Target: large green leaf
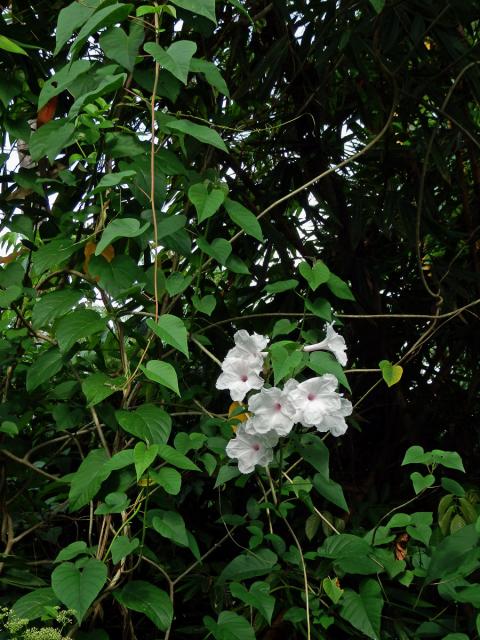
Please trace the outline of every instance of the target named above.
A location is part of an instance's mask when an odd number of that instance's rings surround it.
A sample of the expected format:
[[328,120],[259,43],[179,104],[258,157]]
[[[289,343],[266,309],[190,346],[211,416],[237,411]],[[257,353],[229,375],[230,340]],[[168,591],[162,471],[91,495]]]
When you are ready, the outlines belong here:
[[224,611],[220,613],[217,623],[208,616],[204,618],[204,624],[216,640],[255,640],[255,633],[249,622],[242,616],[234,612],[228,611]]
[[56,45],[54,55],[58,53],[75,31],[84,24],[102,1],[103,0],[91,0],[87,3],[81,3],[75,0],[59,12],[56,30],[55,29]]
[[188,538],[184,520],[182,516],[177,511],[166,511],[155,509],[155,514],[152,520],[152,526],[159,534],[181,546],[189,546]]
[[32,324],[35,329],[43,327],[57,318],[71,311],[74,306],[76,306],[82,297],[83,293],[72,289],[64,289],[43,295],[35,304],[32,314]]
[[229,91],[225,81],[218,68],[214,63],[201,59],[193,58],[190,65],[190,71],[203,74],[207,82],[225,96],[229,97]]
[[265,548],[255,550],[255,553],[251,552],[244,553],[236,557],[226,565],[218,578],[220,584],[229,580],[233,580],[237,581],[249,579],[270,573],[277,562],[277,555],[270,550]]
[[158,446],[158,453],[159,457],[163,458],[165,461],[178,468],[188,470],[200,470],[196,464],[192,462],[189,458],[182,454],[172,447],[163,443]]
[[75,135],[75,125],[65,119],[58,120],[53,120],[45,124],[31,135],[29,145],[29,150],[33,161],[37,161],[46,156],[52,164],[58,154],[67,146],[73,143]]
[[163,314],[158,318],[157,323],[150,318],[147,322],[148,327],[167,344],[182,352],[188,359],[189,355],[187,340],[187,331],[184,322],[176,316],[169,314]]
[[143,26],[139,24],[132,22],[128,36],[121,27],[112,27],[100,37],[100,44],[106,56],[118,63],[132,73],[134,67],[136,58],[145,36]]
[[39,356],[37,360],[28,368],[26,379],[26,388],[28,392],[32,391],[55,375],[63,366],[62,354],[55,348],[53,348]]
[[216,213],[224,201],[226,196],[225,192],[221,189],[213,189],[209,191],[204,183],[198,183],[191,186],[188,192],[189,199],[195,207],[197,214],[198,222],[200,223],[209,218]]
[[318,472],[314,477],[314,485],[318,492],[328,500],[343,510],[348,511],[348,507],[343,492],[342,487],[330,478],[329,461],[329,452],[327,447],[319,436],[312,434],[307,434],[302,437],[301,443],[298,447],[299,454]]
[[187,120],[169,120],[165,122],[165,127],[171,130],[190,135],[201,142],[215,147],[223,151],[228,152],[228,150],[224,142],[218,133],[213,129],[203,125],[199,125]]
[[136,286],[143,286],[146,279],[146,275],[137,265],[133,259],[129,256],[121,254],[114,257],[110,262],[102,256],[93,256],[88,265],[89,274],[94,277],[98,277],[100,286],[111,295],[116,298],[127,296]]
[[118,218],[109,223],[109,224],[105,229],[99,242],[95,250],[95,255],[98,256],[105,250],[107,246],[111,244],[120,238],[131,238],[140,236],[150,225],[149,221],[141,226],[138,219],[132,218]]
[[207,18],[216,24],[215,7],[215,0],[171,0],[173,4],[177,6]]
[[133,4],[127,4],[118,3],[101,8],[92,15],[83,25],[70,49],[70,53],[72,57],[76,57],[85,43],[86,43],[90,35],[96,32],[103,27],[109,26],[119,22],[125,19],[133,8]]
[[227,198],[224,205],[230,218],[231,218],[233,222],[242,228],[246,234],[251,236],[260,242],[264,240],[261,227],[255,215],[240,203]]
[[59,600],[55,595],[53,591],[50,587],[36,589],[20,597],[15,603],[12,608],[12,611],[15,616],[20,619],[34,620],[43,616],[46,615],[47,608],[53,607],[59,604]]
[[158,63],[184,84],[186,84],[188,79],[188,73],[190,69],[190,63],[193,56],[197,49],[197,45],[193,42],[188,40],[178,40],[172,44],[166,49],[155,43],[151,42],[145,44],[144,48],[146,52],[151,54]]
[[173,618],[173,609],[172,604],[167,594],[162,590],[152,584],[142,580],[132,580],[125,585],[121,590],[115,590],[113,594],[116,599],[124,606],[129,609],[145,614],[155,625],[159,629],[163,631],[167,630],[170,626]]
[[343,369],[334,356],[330,353],[323,351],[316,351],[311,353],[308,363],[308,367],[320,375],[327,373],[333,374],[342,385],[349,391],[351,391],[351,389]]
[[123,429],[129,433],[143,440],[149,444],[166,444],[171,431],[172,420],[168,414],[162,409],[152,404],[145,404],[132,411],[119,410],[115,414],[116,418]]
[[77,341],[91,336],[104,330],[106,325],[106,320],[102,318],[96,311],[89,309],[78,309],[62,317],[58,322],[56,328],[56,335],[61,353],[66,353]]
[[343,572],[359,575],[377,574],[381,568],[381,564],[373,559],[374,555],[374,551],[367,541],[359,537],[352,534],[338,534],[327,538],[318,550],[318,556],[332,560],[334,567]]
[[178,385],[178,379],[177,374],[173,366],[169,363],[157,360],[150,360],[146,366],[142,366],[141,369],[149,379],[170,389],[180,396]]
[[83,59],[70,62],[59,70],[50,78],[45,82],[41,90],[38,101],[38,107],[39,111],[50,99],[66,90],[80,75],[89,71],[91,67],[91,63],[87,60]]
[[373,640],[379,640],[381,629],[381,614],[384,602],[381,588],[378,582],[372,578],[364,581],[361,585],[358,593],[350,589],[346,589],[341,602],[340,615],[354,627]]
[[103,482],[111,473],[111,469],[105,464],[109,459],[104,449],[96,449],[89,452],[76,471],[71,478],[71,483],[69,495],[69,505],[70,511],[75,511],[88,504],[93,497],[97,494]]
[[261,613],[270,626],[275,605],[275,598],[270,593],[270,586],[267,582],[259,581],[252,584],[248,591],[243,584],[233,582],[230,585],[230,590],[233,596],[239,599],[247,605],[256,609]]
[[58,599],[70,609],[74,610],[78,622],[81,623],[86,613],[107,580],[107,568],[104,562],[91,558],[84,564],[82,569],[77,568],[75,564],[66,562],[58,566],[52,573],[52,588]]

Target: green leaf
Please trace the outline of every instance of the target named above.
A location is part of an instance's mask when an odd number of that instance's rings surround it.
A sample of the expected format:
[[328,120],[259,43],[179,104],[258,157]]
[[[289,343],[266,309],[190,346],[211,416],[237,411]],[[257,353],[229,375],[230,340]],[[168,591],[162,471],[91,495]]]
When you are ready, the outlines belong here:
[[188,191],[188,197],[196,209],[198,221],[200,223],[214,215],[223,203],[226,197],[225,191],[213,188],[210,192],[204,183],[198,183],[193,185],[192,185]]
[[273,326],[272,335],[272,339],[278,336],[282,336],[287,335],[293,331],[298,327],[298,322],[297,322],[283,318],[277,321]]
[[274,382],[277,386],[283,379],[294,376],[296,370],[302,362],[305,354],[302,351],[296,350],[290,352],[279,343],[271,345],[270,350],[271,360],[274,373]]
[[402,376],[403,372],[403,368],[399,365],[394,365],[390,362],[386,360],[382,360],[379,364],[382,374],[382,376],[388,387],[390,387],[399,382]]
[[102,288],[114,297],[118,298],[128,296],[136,287],[145,285],[146,276],[142,269],[140,269],[131,257],[123,254],[115,256],[111,261],[106,260],[103,256],[93,256],[90,261],[88,267],[89,274],[94,277],[99,279],[99,283]]
[[166,538],[171,540],[178,545],[188,547],[189,544],[184,520],[178,512],[174,511],[165,511],[157,509],[153,513],[158,514],[153,517],[152,524],[153,528],[161,535]]
[[277,555],[267,548],[262,548],[255,551],[255,553],[249,552],[241,554],[235,558],[226,565],[218,578],[218,583],[221,584],[229,580],[234,580],[236,581],[249,579],[270,573],[277,562]]
[[315,487],[320,494],[328,500],[343,510],[348,511],[348,506],[345,500],[342,488],[339,484],[330,479],[329,462],[329,453],[328,449],[319,436],[311,434],[307,434],[302,437],[301,443],[298,447],[299,454],[319,473],[314,476],[313,482]]
[[[103,67],[97,67],[93,74],[88,74],[85,82],[89,80],[87,87],[84,87],[84,91],[80,91],[78,97],[70,109],[69,114],[69,118],[76,118],[84,106],[92,103],[98,98],[106,94],[111,93],[122,87],[127,77],[127,73],[114,73],[119,70],[117,65],[108,65]],[[70,86],[69,91],[73,92],[73,86]]]
[[70,544],[59,552],[54,561],[55,563],[67,561],[76,558],[80,555],[88,554],[88,548],[86,542],[79,540],[81,541],[76,541]]
[[226,240],[222,238],[215,238],[210,245],[201,235],[197,239],[197,243],[201,251],[214,258],[218,262],[225,266],[232,250],[231,244]]
[[78,77],[90,70],[92,64],[87,60],[82,59],[70,62],[63,67],[47,80],[42,87],[38,100],[38,105],[37,109],[39,110],[48,103],[50,99],[66,90]]
[[333,374],[337,379],[347,390],[351,392],[351,389],[343,369],[336,359],[331,353],[321,351],[311,352],[307,365],[311,369],[320,375],[327,373]]
[[190,65],[190,71],[203,74],[207,82],[221,93],[227,97],[229,97],[229,91],[224,79],[216,65],[212,62],[206,60],[193,58]]
[[39,129],[33,132],[30,138],[29,147],[30,155],[35,162],[46,156],[52,164],[63,149],[74,142],[75,134],[75,125],[63,118],[64,119],[53,120],[45,124]]
[[158,63],[184,84],[187,84],[188,77],[188,73],[190,69],[190,63],[193,56],[197,49],[197,45],[193,42],[188,40],[178,40],[165,49],[159,45],[153,42],[149,42],[144,45],[144,49],[147,53],[151,54]]
[[326,594],[334,604],[337,604],[340,600],[344,592],[344,590],[339,587],[337,579],[328,578],[328,577],[323,579],[322,586]]
[[346,589],[342,600],[342,604],[340,610],[340,615],[354,627],[373,640],[380,640],[381,618],[381,614],[384,602],[381,588],[377,581],[369,578],[360,585],[359,593],[350,589]]
[[182,476],[177,470],[170,467],[162,467],[157,471],[151,470],[150,474],[153,480],[166,491],[169,495],[178,495],[181,488]]
[[[135,170],[125,170],[118,172],[114,172],[103,175],[95,189],[91,193],[96,194],[107,189],[120,185],[129,183],[136,175]],[[125,220],[134,221],[139,225],[138,221],[134,219],[123,219],[112,221],[109,226],[117,222],[121,223]],[[123,237],[120,232],[117,237]],[[100,255],[100,253],[96,253],[96,255]]]
[[43,295],[35,304],[32,314],[32,324],[35,330],[44,327],[59,317],[71,311],[73,307],[77,305],[83,295],[82,291],[77,291],[70,289],[65,289]]
[[111,471],[105,464],[108,459],[107,455],[104,449],[97,449],[89,452],[76,471],[71,478],[71,483],[69,495],[69,505],[70,511],[75,511],[88,504],[93,497],[97,494],[104,480],[110,475]]
[[171,431],[172,421],[169,415],[161,408],[151,404],[144,404],[133,411],[128,411],[122,410],[116,411],[115,416],[120,425],[124,430],[138,438],[142,439],[148,444],[166,444]]
[[111,378],[107,375],[101,372],[100,372],[89,375],[81,384],[83,393],[86,397],[88,407],[94,406],[121,389],[125,381],[124,378]]
[[111,28],[105,33],[101,35],[99,42],[106,56],[118,63],[132,73],[140,46],[144,39],[144,30],[142,25],[132,22],[130,28],[130,32],[128,36],[121,27],[116,26]]
[[205,17],[211,21],[216,24],[215,7],[215,0],[170,0],[173,4],[183,9],[185,9],[191,12]]
[[408,449],[402,462],[402,466],[408,464],[441,465],[445,467],[464,472],[465,470],[461,458],[457,452],[453,452],[440,450],[434,450],[430,452],[425,452],[422,446],[414,445]]
[[115,599],[128,609],[145,614],[155,625],[160,630],[165,631],[170,627],[173,617],[173,607],[167,593],[155,586],[145,581],[139,580],[132,580],[125,585],[121,590],[115,590],[113,593]]
[[220,467],[219,471],[218,471],[214,488],[221,486],[230,480],[237,477],[241,475],[239,470],[237,466],[227,464]]
[[449,493],[461,498],[465,497],[465,490],[458,482],[454,480],[449,478],[443,477],[441,480],[441,484],[444,489]]
[[255,640],[255,633],[249,622],[242,616],[236,613],[228,611],[224,611],[220,613],[217,623],[210,617],[206,615],[203,619],[204,625],[216,640]]
[[316,316],[328,322],[332,322],[332,311],[330,303],[326,300],[322,298],[317,298],[313,301],[305,300],[305,307],[312,313]]
[[12,608],[12,612],[17,618],[21,619],[34,620],[45,615],[47,608],[53,607],[58,605],[59,601],[50,587],[39,588],[24,595],[15,602]]
[[216,298],[212,295],[208,294],[200,298],[196,295],[192,295],[192,302],[194,307],[200,312],[210,316],[214,310],[216,306]]
[[166,444],[158,445],[158,456],[170,464],[178,468],[186,470],[193,470],[200,471],[199,467],[188,458],[174,449],[174,448]]
[[240,203],[232,200],[230,198],[226,198],[224,205],[231,220],[240,227],[241,227],[246,234],[252,236],[260,242],[263,242],[263,235],[261,227],[255,215]]
[[316,261],[312,267],[306,262],[301,262],[298,268],[301,274],[307,281],[310,288],[314,291],[322,284],[328,282],[331,274],[327,266],[321,261]]
[[435,477],[431,474],[424,476],[417,472],[413,472],[410,476],[413,486],[414,490],[416,494],[433,485],[435,481]]
[[379,563],[374,561],[371,557],[374,557],[373,549],[366,540],[357,536],[350,534],[340,534],[327,537],[322,545],[317,552],[320,557],[332,560],[334,566],[336,570],[357,575],[365,575],[378,573],[380,569]]
[[170,120],[165,123],[166,127],[171,130],[190,135],[202,143],[211,145],[227,153],[228,150],[224,142],[220,136],[215,130],[203,125],[199,125],[191,122],[188,120]]
[[330,274],[330,279],[326,282],[328,287],[335,296],[341,299],[350,300],[355,301],[355,298],[348,285],[340,278],[334,274]]
[[189,359],[189,354],[187,341],[188,335],[184,322],[176,316],[169,314],[163,314],[158,319],[156,323],[152,318],[147,321],[147,326],[167,344],[182,352]]
[[14,285],[7,287],[6,291],[0,291],[0,308],[8,308],[11,304],[14,301],[21,295],[22,291],[22,287]]
[[78,309],[62,317],[58,322],[56,328],[56,336],[61,353],[66,353],[77,341],[91,336],[104,330],[106,326],[106,320],[99,315],[96,311],[89,309]]
[[142,477],[144,473],[153,463],[157,457],[158,449],[158,445],[152,445],[148,446],[143,442],[138,442],[134,448],[134,463],[137,476],[137,482]]
[[265,285],[264,289],[267,293],[272,294],[282,293],[282,292],[296,288],[299,284],[298,280],[294,279],[285,280],[279,281]]
[[267,582],[259,581],[253,583],[248,591],[241,583],[234,582],[230,584],[230,591],[232,596],[240,600],[249,606],[258,610],[262,615],[270,626],[272,621],[272,617],[275,605],[275,598],[270,595],[270,586]]
[[55,348],[53,348],[39,356],[37,360],[27,369],[26,386],[27,392],[31,392],[43,383],[47,381],[62,369],[63,363],[62,354]]
[[8,435],[11,437],[15,437],[19,432],[18,426],[13,422],[9,421],[3,421],[0,426],[0,433],[3,433]]
[[[439,578],[443,581],[449,580],[449,576],[458,575],[462,562],[468,558],[473,549],[477,549],[479,538],[479,533],[476,529],[475,525],[471,524],[463,527],[459,530],[443,539],[433,551],[427,570],[426,583],[430,582],[435,579]],[[479,565],[475,564],[475,568]]]
[[118,564],[121,560],[135,551],[139,547],[140,543],[139,539],[137,538],[130,539],[128,536],[120,536],[115,538],[111,546],[111,552],[113,564]]
[[0,35],[0,49],[13,53],[20,54],[28,56],[27,52],[18,44],[14,41],[4,35]]
[[58,238],[51,241],[47,244],[41,247],[38,251],[34,253],[32,258],[34,269],[36,275],[41,275],[45,270],[54,266],[60,265],[67,260],[77,249],[73,241],[67,238]]
[[[133,9],[133,4],[125,4],[118,3],[102,8],[95,12],[85,23],[81,29],[70,50],[70,55],[75,58],[82,47],[87,41],[89,37],[100,29],[123,21]],[[57,50],[58,48],[58,40],[57,42]]]
[[91,0],[87,3],[80,3],[75,0],[71,4],[64,8],[59,13],[55,32],[56,40],[56,45],[54,55],[57,55],[61,49],[76,30],[83,25],[98,6],[102,0]]
[[84,565],[82,570],[78,569],[75,565],[69,562],[63,563],[54,570],[52,574],[52,588],[58,599],[70,609],[75,610],[75,615],[80,625],[90,606],[106,582],[107,578],[107,569],[104,563],[91,557]]
[[172,297],[181,293],[190,285],[193,279],[192,276],[185,276],[178,272],[174,272],[167,278],[165,286],[168,293]]
[[114,242],[119,238],[130,238],[139,236],[151,225],[148,222],[141,226],[139,220],[132,218],[123,218],[119,219],[116,219],[109,223],[105,229],[95,251],[95,255],[99,257],[106,248],[106,247]]
[[[116,513],[120,513],[128,508],[130,502],[127,495],[124,493],[119,491],[110,493],[105,496],[105,502],[99,505],[94,511],[95,515],[104,515]],[[111,460],[112,460],[120,454],[116,454]],[[114,463],[118,462],[118,457]],[[132,465],[133,463],[133,454],[132,456]]]
[[184,228],[186,223],[186,217],[182,215],[173,215],[160,220],[158,223],[158,240],[169,236]]
[[385,5],[386,0],[369,0],[372,6],[378,15],[382,11]]
[[173,366],[169,363],[157,360],[150,360],[145,367],[141,366],[142,371],[144,372],[147,378],[164,386],[170,389],[180,396],[177,374]]

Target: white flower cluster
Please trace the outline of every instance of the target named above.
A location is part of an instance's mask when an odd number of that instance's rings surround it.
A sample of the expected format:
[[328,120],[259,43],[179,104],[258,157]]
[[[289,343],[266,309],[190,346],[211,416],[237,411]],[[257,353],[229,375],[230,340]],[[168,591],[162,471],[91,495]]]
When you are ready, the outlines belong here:
[[[264,388],[264,381],[260,376],[266,354],[264,350],[269,338],[256,334],[250,335],[244,329],[234,334],[235,347],[230,350],[222,364],[222,373],[215,384],[218,389],[229,389],[233,401],[242,401],[251,389],[261,390],[248,399],[249,418],[238,426],[235,436],[226,447],[227,456],[237,460],[240,473],[251,473],[256,465],[267,466],[273,459],[273,448],[280,438],[288,435],[296,422],[306,427],[314,427],[321,432],[329,431],[335,436],[343,435],[348,427],[344,419],[352,413],[352,405],[336,391],[338,382],[335,376],[328,374],[311,378],[300,383],[293,379],[288,380],[282,389],[276,387]],[[328,350],[333,352],[341,365],[346,364],[346,346],[343,337],[336,333],[332,325],[328,325],[326,340],[317,344],[304,347],[304,351]]]

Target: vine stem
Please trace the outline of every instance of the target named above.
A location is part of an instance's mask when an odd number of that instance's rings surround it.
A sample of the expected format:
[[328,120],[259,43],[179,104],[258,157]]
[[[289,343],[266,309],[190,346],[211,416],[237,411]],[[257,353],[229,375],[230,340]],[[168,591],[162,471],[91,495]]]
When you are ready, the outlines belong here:
[[[155,309],[155,321],[158,321],[159,309],[158,282],[158,250],[158,230],[156,214],[155,195],[155,104],[159,78],[160,65],[156,60],[155,65],[155,70],[154,81],[150,105],[151,125],[150,158],[150,169],[151,173],[150,192],[150,200],[152,212],[152,219],[154,234],[154,287]],[[154,13],[155,37],[155,41],[158,46],[159,39],[158,35],[159,31],[159,22],[158,13]],[[158,6],[157,1],[153,5]]]

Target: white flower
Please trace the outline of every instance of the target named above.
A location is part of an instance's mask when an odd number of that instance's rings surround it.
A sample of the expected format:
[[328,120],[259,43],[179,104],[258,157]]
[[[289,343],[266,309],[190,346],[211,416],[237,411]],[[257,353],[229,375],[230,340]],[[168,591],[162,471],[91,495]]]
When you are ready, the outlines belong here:
[[325,374],[320,377],[315,377],[298,384],[296,387],[292,384],[288,394],[289,398],[292,402],[297,410],[296,419],[307,427],[319,425],[323,420],[326,415],[335,415],[341,408],[341,396],[335,391],[338,383],[336,377],[331,374]]
[[246,330],[239,330],[234,335],[235,349],[239,352],[245,354],[256,356],[262,355],[264,358],[266,354],[263,351],[269,341],[268,337],[254,333],[250,336]]
[[333,436],[337,437],[344,434],[347,430],[348,426],[344,418],[352,414],[353,408],[351,402],[341,397],[341,406],[339,410],[334,413],[325,415],[322,421],[319,425],[316,425],[317,430],[321,432],[330,431]]
[[263,386],[264,381],[258,374],[262,368],[263,362],[261,358],[257,358],[247,357],[243,359],[230,357],[227,357],[222,365],[222,372],[216,382],[216,389],[229,389],[232,400],[237,401],[242,401],[247,393],[252,389],[259,389]]
[[273,459],[273,448],[278,442],[278,437],[275,432],[271,432],[264,434],[253,434],[247,433],[246,428],[249,421],[238,426],[235,438],[229,441],[226,448],[227,457],[238,460],[238,467],[240,472],[244,474],[251,473],[256,465],[267,466]]
[[333,324],[327,324],[326,331],[326,337],[322,342],[311,345],[307,345],[303,347],[304,352],[309,352],[321,350],[326,350],[332,352],[335,356],[340,364],[343,366],[347,365],[346,344],[344,338],[334,330]]
[[275,387],[268,389],[262,388],[260,393],[251,396],[248,402],[248,411],[254,414],[246,428],[247,433],[265,434],[272,430],[279,436],[286,436],[291,430],[295,422],[296,410],[295,406],[285,391]]

